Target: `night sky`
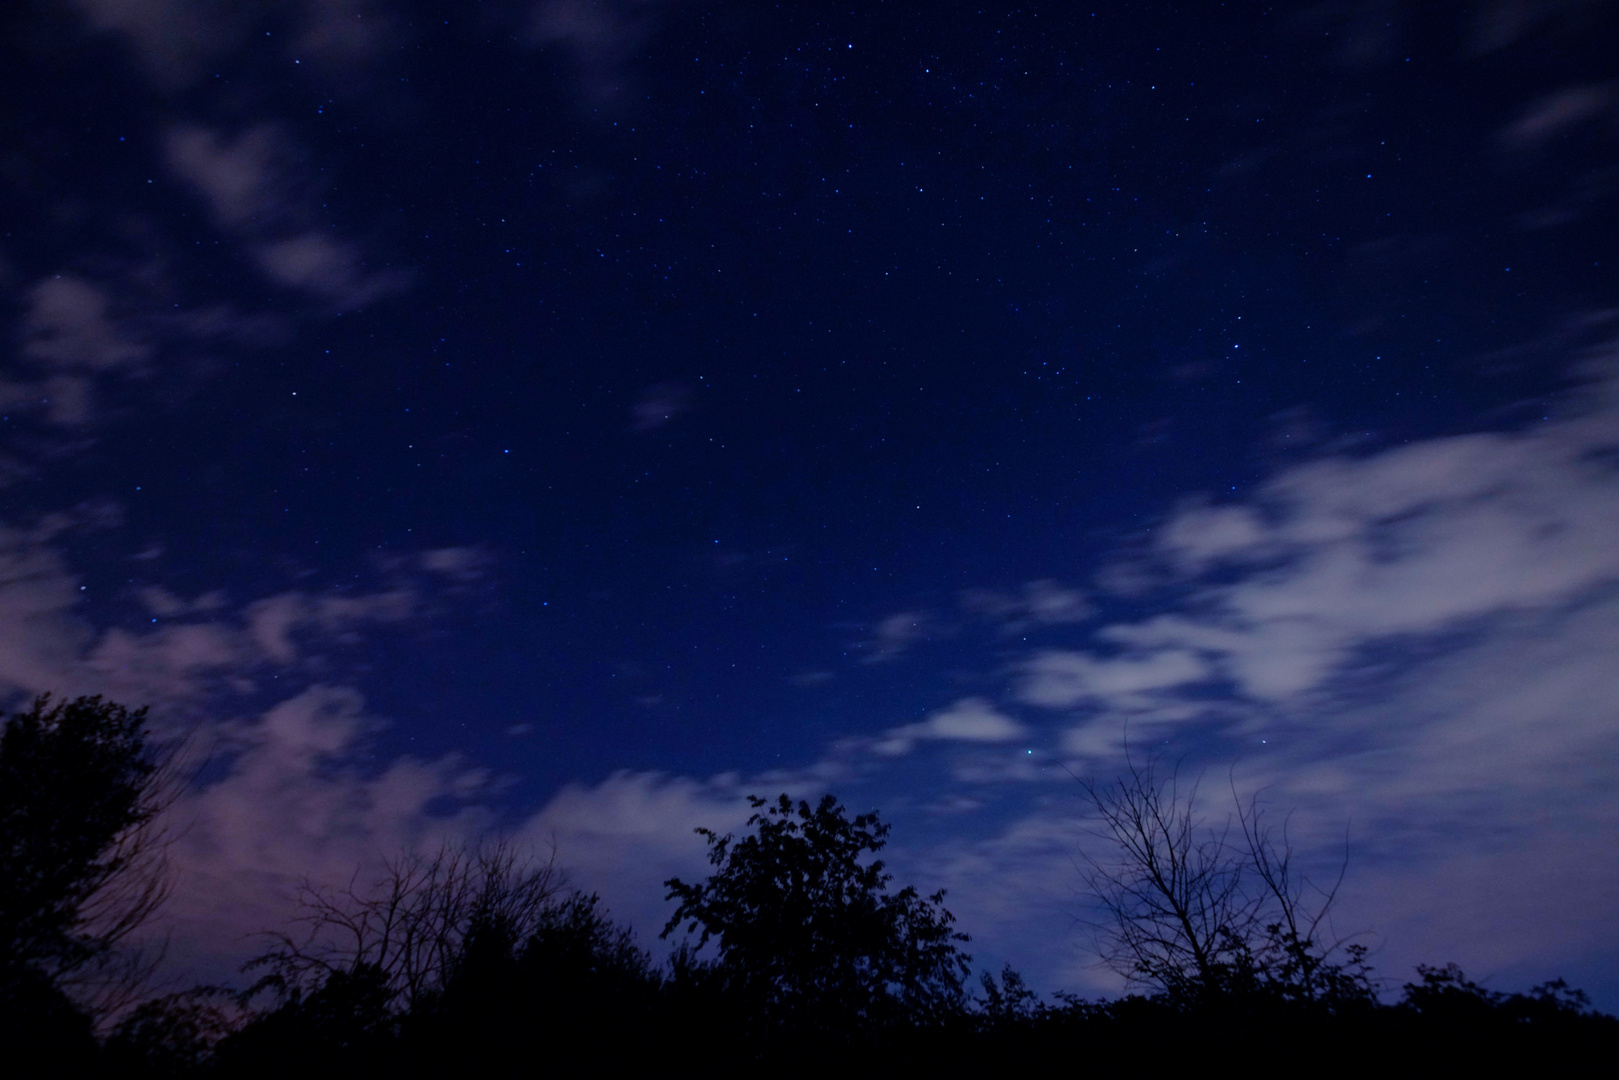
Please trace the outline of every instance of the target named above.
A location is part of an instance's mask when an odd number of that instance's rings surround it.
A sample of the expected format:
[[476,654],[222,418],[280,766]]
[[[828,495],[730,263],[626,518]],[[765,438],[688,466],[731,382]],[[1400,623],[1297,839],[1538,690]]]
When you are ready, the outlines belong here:
[[548,850],[649,942],[669,912],[659,881],[704,867],[694,826],[740,827],[747,793],[835,794],[896,824],[888,860],[902,881],[944,888],[981,968],[1013,962],[1043,991],[1117,992],[1091,951],[1077,861],[1092,844],[1076,779],[1114,776],[1128,752],[1202,777],[1205,813],[1223,820],[1232,788],[1264,794],[1318,874],[1350,859],[1336,929],[1364,941],[1394,984],[1446,960],[1502,990],[1561,975],[1619,1008],[1619,216],[1619,10],[1600,0],[1022,5],[534,0],[462,4],[369,0],[64,0],[9,6],[1,32],[0,697],[97,692],[142,705],[196,768],[176,821],[175,969],[218,978],[250,951],[241,934],[279,924],[298,880],[339,881],[404,847],[501,832]]

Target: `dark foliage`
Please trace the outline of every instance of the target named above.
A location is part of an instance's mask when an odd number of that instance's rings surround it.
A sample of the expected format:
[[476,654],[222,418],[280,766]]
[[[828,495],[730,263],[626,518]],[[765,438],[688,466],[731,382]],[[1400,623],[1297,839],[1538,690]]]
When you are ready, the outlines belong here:
[[163,996],[142,1003],[123,1018],[104,1042],[104,1059],[109,1071],[133,1080],[195,1074],[207,1063],[215,1046],[235,1029],[241,1012],[232,993],[218,987],[202,987],[187,991]]
[[654,1032],[662,977],[628,931],[611,923],[594,896],[572,894],[550,900],[525,920],[521,936],[512,918],[480,914],[457,942],[432,988],[408,1000],[397,993],[385,969],[369,962],[309,978],[283,993],[278,1004],[223,1040],[198,1072],[236,1077],[343,1076],[380,1071],[409,1076],[458,1075],[470,1066],[493,1067],[543,1052],[548,1064],[649,1065],[662,1050]]
[[850,817],[830,794],[814,808],[783,795],[774,803],[751,796],[755,812],[747,822],[755,831],[739,840],[701,828],[715,873],[698,885],[671,878],[666,884],[678,907],[662,933],[667,936],[684,923],[697,937],[695,951],[713,939],[718,951],[712,975],[747,1012],[753,1028],[768,1035],[795,1033],[834,1042],[875,1030],[920,1024],[935,1025],[954,1017],[964,1006],[963,983],[971,960],[957,948],[968,936],[952,929],[953,916],[941,907],[943,891],[923,899],[912,886],[890,894],[883,862],[865,858],[883,848],[889,829],[874,813]]
[[8,969],[0,986],[0,1043],[11,1056],[47,1058],[67,1066],[87,1063],[95,1058],[96,1047],[91,1016],[41,972],[23,965]]
[[1526,993],[1508,993],[1490,990],[1472,981],[1455,965],[1436,966],[1420,965],[1417,982],[1405,984],[1403,996],[1392,1013],[1411,1042],[1420,1034],[1428,1040],[1464,1043],[1491,1054],[1535,1051],[1556,1043],[1571,1046],[1606,1043],[1610,1052],[1619,1045],[1619,1020],[1593,1011],[1585,994],[1559,979],[1538,985]]
[[219,1075],[238,1077],[283,1077],[294,1074],[333,1076],[351,1076],[368,1070],[374,1063],[394,1058],[393,1047],[399,1019],[389,1008],[390,993],[386,973],[373,964],[362,964],[352,969],[330,972],[312,989],[297,987],[289,991],[277,1007],[221,1041],[209,1058],[210,1068]]
[[146,752],[145,710],[132,711],[94,696],[58,703],[41,696],[29,710],[8,717],[0,734],[0,1026],[9,1037],[37,1046],[82,1042],[89,1025],[85,1010],[96,1013],[119,1004],[119,991],[129,992],[141,973],[141,967],[117,946],[154,913],[165,897],[166,879],[155,822],[168,800],[164,769]]
[[[966,993],[967,960],[941,895],[888,889],[891,878],[875,855],[889,833],[874,813],[850,818],[833,797],[816,804],[755,798],[745,837],[703,831],[715,871],[704,883],[666,882],[677,909],[663,932],[691,934],[661,967],[588,895],[564,891],[552,863],[526,860],[504,845],[396,860],[372,888],[306,889],[298,933],[277,934],[258,964],[268,974],[245,993],[206,987],[140,1004],[98,1043],[89,1016],[58,983],[114,942],[83,912],[129,865],[128,832],[150,822],[152,765],[144,757],[139,715],[88,698],[53,709],[44,701],[6,729],[8,853],[20,871],[11,896],[66,897],[31,914],[14,898],[9,932],[27,948],[9,963],[2,1046],[46,1051],[57,1069],[132,1078],[439,1076],[537,1066],[571,1072],[663,1072],[679,1060],[716,1068],[981,1071],[1040,1068],[1081,1055],[1092,1070],[1207,1067],[1212,1060],[1288,1061],[1319,1070],[1397,1062],[1408,1068],[1545,1067],[1610,1053],[1619,1043],[1619,1020],[1592,1011],[1585,996],[1557,980],[1521,994],[1487,990],[1454,967],[1422,967],[1396,1003],[1380,1002],[1360,947],[1318,944],[1331,889],[1309,904],[1286,847],[1251,803],[1238,806],[1234,828],[1210,837],[1184,801],[1143,773],[1105,797],[1140,861],[1109,864],[1110,882],[1153,890],[1117,900],[1142,926],[1116,928],[1156,992],[1112,1001],[1041,1000],[1010,967]],[[37,834],[55,835],[27,799],[82,816],[54,870]],[[28,791],[22,761],[68,783],[65,792]],[[1188,928],[1208,928],[1202,966]],[[81,749],[88,774],[75,778],[67,753]]]
[[647,953],[636,946],[632,932],[611,922],[594,895],[574,894],[547,907],[525,938],[516,936],[509,925],[482,923],[471,935],[441,993],[405,1018],[402,1043],[410,1060],[454,1070],[462,1063],[469,1043],[494,1056],[525,1053],[541,1038],[558,1053],[600,1066],[649,1066],[661,1051],[655,1033],[662,979]]

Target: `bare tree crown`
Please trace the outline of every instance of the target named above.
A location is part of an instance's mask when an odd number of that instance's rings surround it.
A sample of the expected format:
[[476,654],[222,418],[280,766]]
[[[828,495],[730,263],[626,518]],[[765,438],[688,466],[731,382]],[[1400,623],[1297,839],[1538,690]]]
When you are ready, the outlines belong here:
[[1096,823],[1090,834],[1102,843],[1103,853],[1084,852],[1082,875],[1103,916],[1096,923],[1098,951],[1105,964],[1132,982],[1186,1003],[1257,993],[1298,1001],[1336,1003],[1369,1000],[1374,991],[1367,974],[1364,946],[1331,936],[1330,914],[1347,866],[1347,856],[1329,887],[1319,887],[1299,871],[1284,823],[1279,829],[1267,821],[1257,794],[1244,801],[1232,785],[1233,815],[1215,824],[1200,816],[1198,783],[1183,784],[1177,770],[1161,777],[1151,763],[1142,766],[1127,758],[1125,772],[1109,785],[1080,780]]
[[271,932],[271,946],[247,965],[268,972],[257,984],[289,994],[311,990],[333,974],[374,970],[383,977],[392,1004],[407,1010],[442,986],[469,935],[479,926],[498,928],[518,941],[529,937],[565,885],[564,875],[555,867],[554,850],[543,862],[529,857],[509,842],[497,842],[475,848],[447,844],[431,855],[408,853],[386,863],[380,876],[367,887],[358,886],[358,871],[347,887],[338,890],[305,883],[300,890],[300,915],[294,920],[295,932]]

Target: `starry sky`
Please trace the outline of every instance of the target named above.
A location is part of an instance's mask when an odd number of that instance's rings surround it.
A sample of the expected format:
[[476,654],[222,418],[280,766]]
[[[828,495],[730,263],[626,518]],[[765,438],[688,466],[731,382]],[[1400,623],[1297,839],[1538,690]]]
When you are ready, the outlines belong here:
[[1202,776],[1203,811],[1223,820],[1232,790],[1264,793],[1319,876],[1350,860],[1336,922],[1396,985],[1420,962],[1454,962],[1504,990],[1562,975],[1619,1009],[1619,483],[1618,64],[1616,11],[1599,0],[1040,5],[699,3],[695,0],[261,0],[62,0],[11,5],[1,34],[0,697],[98,692],[141,705],[192,770],[174,832],[173,964],[215,978],[245,956],[242,934],[283,920],[298,880],[340,881],[400,849],[498,833],[546,850],[650,940],[668,913],[659,881],[703,869],[697,826],[740,827],[747,793],[836,794],[895,823],[889,862],[902,880],[945,889],[981,967],[1013,962],[1042,990],[1117,993],[1091,951],[1076,861],[1093,846],[1076,777],[1114,776],[1128,753]]

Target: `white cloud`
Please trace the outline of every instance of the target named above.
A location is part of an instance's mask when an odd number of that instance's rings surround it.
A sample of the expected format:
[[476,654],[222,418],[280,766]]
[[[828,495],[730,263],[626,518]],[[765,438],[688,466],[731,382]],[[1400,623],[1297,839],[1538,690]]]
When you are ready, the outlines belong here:
[[[1231,745],[1197,741],[1217,733],[1243,746],[1235,780],[1244,792],[1265,786],[1272,806],[1298,808],[1290,829],[1302,866],[1335,867],[1349,826],[1351,860],[1338,931],[1374,930],[1379,968],[1398,981],[1418,962],[1454,961],[1518,987],[1563,973],[1579,977],[1619,950],[1619,868],[1605,855],[1619,821],[1619,719],[1613,711],[1619,650],[1619,406],[1612,383],[1599,379],[1571,412],[1520,431],[1441,438],[1356,456],[1341,453],[1284,470],[1241,504],[1188,504],[1172,515],[1154,543],[1167,591],[1137,595],[1149,615],[1100,627],[1067,647],[1038,650],[1010,665],[1011,694],[1028,705],[1077,712],[1077,722],[1053,734],[1016,725],[989,697],[966,698],[921,722],[845,743],[843,752],[877,752],[855,770],[865,796],[891,807],[913,799],[918,770],[933,767],[922,747],[951,747],[932,802],[952,807],[946,826],[907,835],[893,859],[900,880],[945,886],[981,961],[1012,960],[1042,987],[1113,993],[1119,985],[1090,962],[1075,922],[1086,910],[1073,860],[1089,841],[1079,792],[1049,757],[1006,753],[1004,743],[1021,738],[1066,756],[1066,765],[1104,777],[1125,747],[1217,762],[1223,779]],[[549,810],[591,867],[641,926],[661,925],[661,877],[706,873],[689,830],[695,823],[733,829],[743,813],[737,783],[620,774],[598,788],[575,787]],[[902,611],[876,628],[872,650],[894,656],[925,636],[925,615]]]
[[[175,884],[173,900],[153,933],[172,932],[172,965],[202,978],[230,980],[256,944],[247,934],[284,925],[301,880],[336,883],[410,847],[475,838],[490,825],[489,804],[498,788],[487,772],[450,755],[427,761],[405,756],[373,764],[370,744],[387,722],[367,714],[360,691],[340,684],[308,683],[314,672],[334,670],[334,650],[364,630],[415,618],[425,608],[424,594],[403,586],[356,594],[287,592],[234,608],[217,592],[186,600],[156,585],[133,590],[157,620],[99,628],[86,616],[79,581],[58,548],[63,533],[105,524],[106,511],[92,505],[26,529],[0,526],[0,700],[10,705],[45,691],[62,697],[101,692],[118,701],[152,706],[151,725],[164,744],[183,745],[190,761],[213,758],[208,778],[185,791],[169,816]],[[255,715],[241,716],[231,705],[284,685],[280,698]],[[439,553],[440,573],[466,570],[466,559]]]
[[1141,707],[1150,693],[1201,681],[1209,676],[1209,666],[1191,650],[1168,648],[1104,658],[1074,651],[1048,650],[1036,654],[1024,667],[1018,686],[1018,698],[1027,703],[1048,708],[1068,708],[1084,704]]
[[[422,598],[408,589],[398,588],[356,595],[313,595],[292,591],[254,601],[239,610],[227,610],[217,595],[206,596],[147,625],[109,627],[81,656],[64,657],[58,669],[74,671],[73,685],[90,685],[117,698],[157,703],[183,711],[220,691],[246,692],[257,686],[261,677],[301,665],[315,667],[330,648],[354,642],[362,629],[404,621],[418,612]],[[162,591],[148,588],[139,592],[147,604],[179,602]],[[70,618],[65,610],[52,613],[61,621]]]
[[760,790],[743,789],[733,774],[702,780],[658,774],[621,771],[594,785],[568,784],[525,824],[520,834],[534,845],[556,844],[558,863],[566,867],[575,886],[601,893],[617,918],[637,928],[645,945],[652,945],[674,907],[665,900],[664,880],[677,876],[698,881],[710,873],[706,842],[693,831],[700,825],[724,833],[740,830],[752,811],[744,797],[752,792],[769,797],[783,790],[806,795],[804,782],[777,779]]
[[1232,583],[1205,586],[1183,613],[1107,628],[1104,637],[1140,648],[1196,650],[1208,656],[1253,697],[1280,702],[1318,687],[1369,645],[1410,636],[1431,636],[1505,614],[1557,608],[1619,578],[1619,481],[1608,457],[1619,444],[1619,426],[1606,383],[1592,391],[1585,412],[1517,434],[1483,434],[1437,439],[1360,458],[1329,458],[1284,472],[1261,489],[1255,507],[1188,509],[1172,519],[1160,534],[1159,551],[1188,575],[1217,565],[1242,571]]
[[974,939],[968,947],[977,969],[994,972],[1008,962],[1044,993],[1059,988],[1088,995],[1115,994],[1123,988],[1119,980],[1098,965],[1087,949],[1089,938],[1075,922],[1081,907],[1077,897],[1075,859],[1084,836],[1081,823],[1059,805],[1012,819],[982,837],[966,838],[956,821],[920,842],[912,835],[893,860],[897,880],[917,883],[923,891],[946,888],[945,905]]
[[70,691],[84,685],[84,678],[77,670],[81,650],[93,636],[93,628],[72,613],[79,599],[78,580],[55,549],[42,542],[39,532],[0,525],[0,694],[11,696]]
[[[1153,549],[1175,587],[1154,613],[1079,635],[1084,597],[1046,581],[983,602],[984,614],[1070,628],[1068,648],[1038,650],[1011,665],[1012,695],[1027,705],[1082,712],[1054,748],[1102,765],[1118,754],[1126,724],[1143,739],[1210,729],[1270,736],[1242,762],[1245,784],[1271,784],[1273,802],[1300,806],[1297,837],[1308,853],[1320,854],[1354,821],[1348,928],[1377,927],[1388,943],[1380,964],[1398,976],[1417,960],[1525,967],[1615,950],[1619,876],[1608,853],[1619,821],[1619,723],[1613,711],[1619,650],[1619,415],[1613,382],[1598,381],[1576,411],[1516,432],[1434,439],[1362,456],[1340,454],[1284,470],[1243,503],[1183,505],[1160,530]],[[178,862],[184,874],[173,917],[188,928],[176,944],[192,963],[220,965],[243,954],[242,931],[277,923],[298,876],[341,881],[358,865],[436,836],[470,836],[485,825],[495,785],[456,758],[359,765],[381,724],[354,688],[324,684],[292,690],[256,715],[195,729],[230,752],[225,775],[191,794]],[[427,588],[476,578],[485,562],[476,548],[435,549],[406,561],[424,580],[354,595],[295,590],[232,606],[217,594],[189,600],[147,583],[132,590],[161,622],[97,628],[83,614],[78,581],[54,541],[63,524],[0,531],[0,684],[8,693],[112,691],[177,709],[224,686],[265,685],[267,672],[290,676],[360,633],[422,616]],[[1052,938],[1070,944],[1081,815],[1048,787],[1020,802],[954,798],[1003,823],[982,840],[933,839],[909,863],[952,890],[951,906],[982,943],[1039,971],[1041,984],[1102,988],[1071,953],[1053,959]],[[738,829],[748,814],[741,781],[617,773],[597,785],[570,784],[523,826],[536,846],[556,839],[562,861],[648,936],[663,924],[663,879],[707,873],[696,825]],[[1009,740],[1052,738],[1018,724],[987,698],[973,697],[861,745],[896,758],[932,744],[990,764],[952,774],[966,790],[982,792]],[[874,627],[868,660],[893,658],[930,634],[928,615],[907,610]],[[41,357],[116,355],[90,319],[91,331],[42,334]],[[834,772],[829,766],[754,781],[807,794]],[[868,794],[900,765],[863,759]],[[69,295],[57,310],[107,313]],[[447,801],[460,807],[447,818],[428,811]]]
[[1083,621],[1092,613],[1091,607],[1079,591],[1065,588],[1053,580],[1037,580],[1025,585],[1023,601],[1028,617],[1039,623],[1067,623]]
[[[1243,503],[1185,505],[1159,530],[1154,549],[1170,577],[1157,614],[1100,628],[1086,646],[1037,653],[1017,667],[1013,689],[1026,703],[1087,711],[1058,741],[1072,766],[1105,772],[1129,741],[1137,753],[1207,754],[1216,744],[1197,740],[1218,732],[1242,746],[1238,778],[1245,791],[1265,785],[1272,805],[1298,808],[1291,833],[1304,862],[1332,864],[1350,827],[1351,863],[1339,931],[1376,930],[1379,968],[1400,979],[1418,962],[1458,961],[1479,975],[1500,972],[1511,986],[1594,970],[1619,952],[1619,868],[1603,852],[1619,822],[1619,718],[1612,706],[1619,683],[1619,481],[1619,403],[1610,354],[1564,413],[1522,430],[1439,438],[1359,456],[1340,454],[1284,470]],[[1071,853],[1083,839],[1081,812],[1048,801],[958,866],[952,881],[969,893],[993,860],[1000,880],[1028,882],[1063,870],[1045,854],[1005,846],[1017,829],[1069,829]]]
[[376,762],[374,737],[388,724],[367,712],[359,690],[330,680],[343,669],[341,648],[363,634],[421,617],[435,602],[434,588],[473,572],[480,561],[470,549],[439,549],[405,559],[407,575],[385,567],[394,584],[368,592],[289,591],[237,605],[215,590],[189,599],[157,584],[132,584],[128,593],[151,615],[109,626],[92,621],[84,587],[64,554],[66,539],[118,525],[117,506],[90,502],[68,513],[48,515],[28,527],[0,524],[0,704],[10,708],[41,692],[63,697],[100,692],[120,702],[153,707],[149,721],[161,744],[182,747],[189,765],[211,757],[210,769],[184,791],[169,815],[175,885],[173,900],[155,933],[172,932],[171,957],[178,970],[228,982],[256,945],[246,934],[283,925],[302,878],[338,884],[408,847],[431,846],[440,838],[470,840],[489,828],[498,782],[454,755],[428,760],[405,756]]
[[328,67],[333,77],[352,83],[357,65],[373,59],[390,47],[398,47],[401,35],[401,25],[387,10],[387,3],[382,0],[304,0],[299,6],[300,23],[291,49],[302,58],[312,57]]
[[943,741],[977,743],[1002,743],[1018,739],[1027,733],[1025,727],[999,711],[986,698],[970,697],[958,701],[921,722],[891,729],[873,747],[874,752],[886,756],[899,756],[910,752],[919,741]]
[[1265,530],[1254,507],[1229,506],[1194,506],[1183,509],[1160,531],[1158,547],[1182,572],[1196,572],[1215,562],[1266,554],[1264,546]]
[[690,388],[678,383],[665,382],[649,387],[632,408],[632,428],[637,431],[648,431],[663,427],[681,415],[691,410],[694,396]]

